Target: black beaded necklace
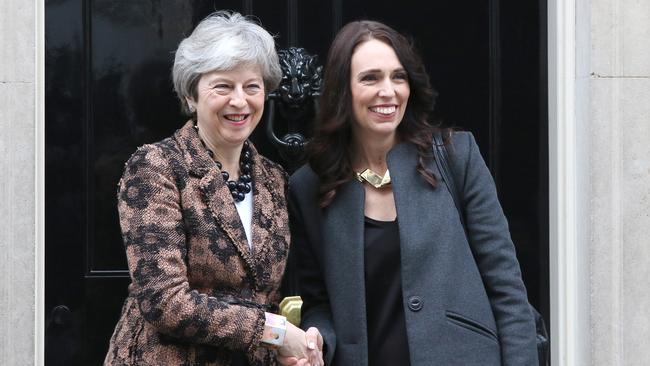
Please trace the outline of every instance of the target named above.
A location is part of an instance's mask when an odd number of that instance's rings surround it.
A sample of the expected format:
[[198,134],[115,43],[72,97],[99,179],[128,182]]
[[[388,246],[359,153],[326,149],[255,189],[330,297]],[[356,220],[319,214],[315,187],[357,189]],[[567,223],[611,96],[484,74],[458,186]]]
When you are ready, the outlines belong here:
[[[230,191],[233,198],[236,202],[240,202],[244,200],[246,194],[252,191],[252,167],[253,165],[252,154],[249,141],[244,141],[239,161],[239,177],[237,181],[229,180],[230,176],[228,172],[222,170],[221,174],[226,184]],[[209,149],[203,140],[199,137],[200,140],[203,146],[207,151],[209,155],[215,162],[220,171],[223,168],[222,163],[216,160],[213,151]],[[198,125],[195,124],[194,128],[198,131]]]

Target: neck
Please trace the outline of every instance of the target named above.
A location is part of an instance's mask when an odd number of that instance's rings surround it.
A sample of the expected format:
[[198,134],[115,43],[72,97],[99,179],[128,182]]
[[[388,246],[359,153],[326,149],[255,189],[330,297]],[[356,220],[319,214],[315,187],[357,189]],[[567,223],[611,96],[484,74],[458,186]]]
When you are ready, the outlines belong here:
[[199,124],[198,134],[201,139],[209,150],[211,150],[214,155],[214,159],[222,164],[222,170],[227,171],[230,175],[230,180],[237,180],[239,173],[239,165],[240,155],[243,147],[243,143],[238,145],[231,146],[227,144],[223,144],[218,143],[216,138],[209,133],[204,132],[206,128],[202,128]]
[[354,170],[358,172],[368,168],[381,175],[385,174],[386,170],[388,169],[386,159],[389,150],[397,143],[397,138],[395,134],[391,136],[383,139],[379,139],[375,137],[371,138],[355,138],[355,157],[353,163]]

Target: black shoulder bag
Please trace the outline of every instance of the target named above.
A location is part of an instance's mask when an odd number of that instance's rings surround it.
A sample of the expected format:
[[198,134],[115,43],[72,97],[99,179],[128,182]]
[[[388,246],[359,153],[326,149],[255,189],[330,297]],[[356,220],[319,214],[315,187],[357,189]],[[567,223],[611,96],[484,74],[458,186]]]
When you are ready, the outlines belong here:
[[[467,229],[465,222],[464,208],[461,204],[460,198],[454,178],[450,167],[448,155],[443,139],[440,133],[434,133],[433,149],[435,160],[443,180],[452,197],[457,210],[466,235],[467,236]],[[536,328],[536,339],[539,362],[539,366],[548,366],[549,362],[549,339],[544,320],[540,313],[530,304],[530,308],[535,320]],[[467,239],[469,243],[469,237]]]

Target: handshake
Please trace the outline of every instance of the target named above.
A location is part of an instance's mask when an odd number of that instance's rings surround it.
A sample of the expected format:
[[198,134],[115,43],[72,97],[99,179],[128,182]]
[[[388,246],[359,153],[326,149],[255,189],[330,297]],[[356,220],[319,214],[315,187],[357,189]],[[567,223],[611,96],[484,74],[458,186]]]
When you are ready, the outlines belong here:
[[[313,327],[309,328],[306,332],[289,322],[282,316],[265,312],[266,318],[266,322],[263,340],[265,343],[274,345],[278,352],[278,362],[284,366],[324,366],[323,356],[322,352],[323,346],[323,339],[317,328]],[[284,337],[279,336],[280,333],[284,333]]]

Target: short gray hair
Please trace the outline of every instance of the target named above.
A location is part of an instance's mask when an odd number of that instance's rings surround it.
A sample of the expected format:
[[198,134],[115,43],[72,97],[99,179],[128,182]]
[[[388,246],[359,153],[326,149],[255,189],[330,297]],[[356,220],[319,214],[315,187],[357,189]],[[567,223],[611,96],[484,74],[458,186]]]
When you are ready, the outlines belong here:
[[191,35],[181,41],[176,52],[172,73],[174,88],[180,100],[183,111],[190,114],[186,98],[197,99],[197,84],[203,74],[214,71],[228,71],[242,65],[256,65],[260,67],[266,91],[274,90],[278,85],[283,74],[280,67],[273,37],[253,18],[244,16],[236,12],[224,11],[218,11],[209,15],[198,24]]

